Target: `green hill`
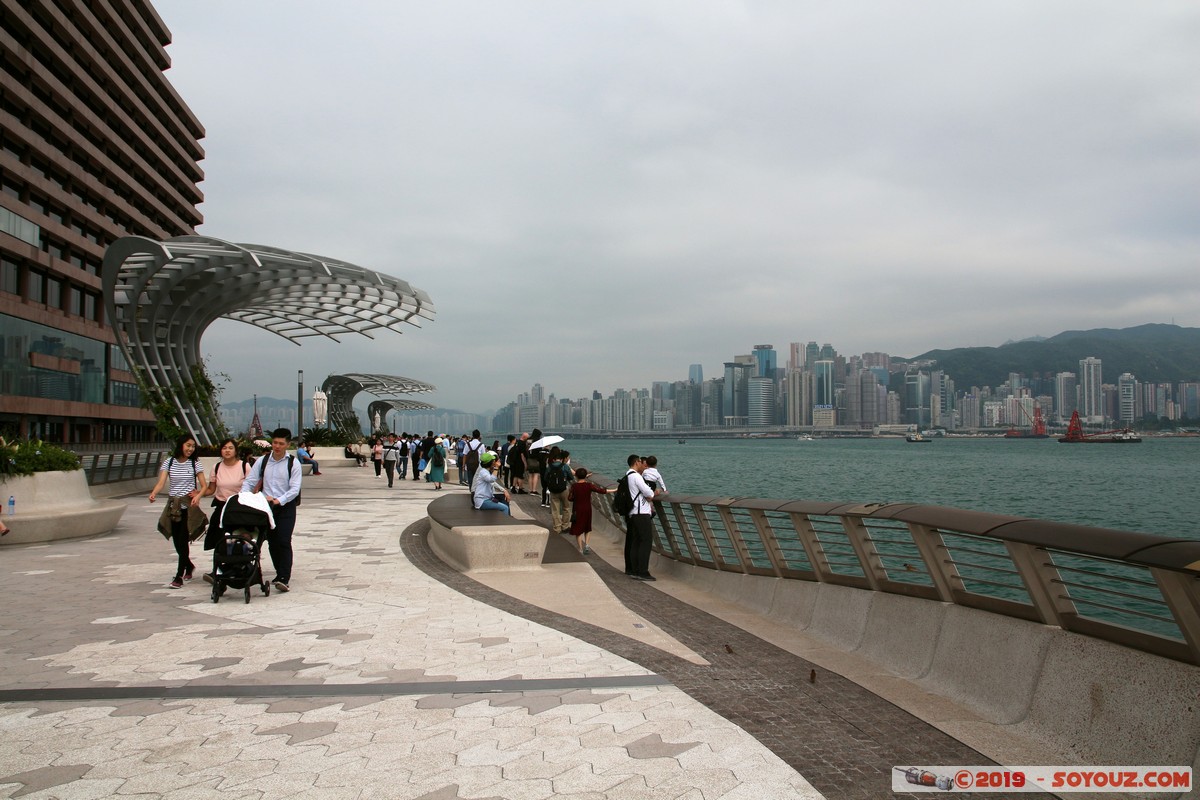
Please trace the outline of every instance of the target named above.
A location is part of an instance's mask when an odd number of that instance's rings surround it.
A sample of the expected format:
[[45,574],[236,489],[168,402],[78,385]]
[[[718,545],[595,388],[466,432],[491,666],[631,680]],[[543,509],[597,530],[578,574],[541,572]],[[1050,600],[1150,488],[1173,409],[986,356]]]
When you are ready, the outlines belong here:
[[1120,373],[1129,372],[1142,382],[1171,382],[1200,380],[1200,328],[1187,328],[1166,324],[1148,324],[1124,329],[1099,329],[1084,331],[1067,331],[1044,340],[1015,342],[995,347],[977,347],[930,351],[911,360],[936,360],[937,366],[953,379],[960,391],[972,386],[996,386],[1006,380],[1010,372],[1048,376],[1061,372],[1079,373],[1079,361],[1089,356],[1101,358],[1104,383],[1115,383]]

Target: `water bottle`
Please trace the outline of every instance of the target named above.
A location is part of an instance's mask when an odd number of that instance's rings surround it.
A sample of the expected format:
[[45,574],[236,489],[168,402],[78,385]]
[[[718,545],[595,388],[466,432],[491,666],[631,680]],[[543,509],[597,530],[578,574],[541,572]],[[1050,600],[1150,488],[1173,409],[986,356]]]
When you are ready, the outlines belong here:
[[8,503],[8,512],[9,516],[15,516],[15,496],[10,496]]

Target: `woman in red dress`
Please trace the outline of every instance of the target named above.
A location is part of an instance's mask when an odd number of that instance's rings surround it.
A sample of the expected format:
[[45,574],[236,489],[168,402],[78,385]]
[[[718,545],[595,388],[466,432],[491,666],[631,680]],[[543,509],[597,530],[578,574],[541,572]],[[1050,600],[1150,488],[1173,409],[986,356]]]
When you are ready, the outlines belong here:
[[572,502],[573,518],[569,533],[575,537],[580,553],[585,555],[591,553],[589,545],[590,535],[592,528],[592,507],[591,498],[592,494],[607,494],[607,490],[588,480],[589,472],[580,466],[575,472],[576,480],[569,489],[569,498]]

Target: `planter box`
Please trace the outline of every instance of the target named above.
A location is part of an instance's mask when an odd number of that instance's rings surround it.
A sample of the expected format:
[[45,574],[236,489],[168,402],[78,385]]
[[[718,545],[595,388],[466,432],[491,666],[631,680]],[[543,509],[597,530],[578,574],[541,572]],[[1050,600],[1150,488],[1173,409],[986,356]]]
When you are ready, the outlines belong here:
[[[92,536],[108,532],[117,525],[126,507],[125,503],[113,500],[97,500],[92,497],[83,469],[69,472],[41,472],[29,476],[11,477],[0,483],[0,495],[3,499],[4,522],[10,527],[10,533],[0,538],[0,545],[4,546]],[[7,508],[8,495],[16,498],[16,514],[8,517]]]

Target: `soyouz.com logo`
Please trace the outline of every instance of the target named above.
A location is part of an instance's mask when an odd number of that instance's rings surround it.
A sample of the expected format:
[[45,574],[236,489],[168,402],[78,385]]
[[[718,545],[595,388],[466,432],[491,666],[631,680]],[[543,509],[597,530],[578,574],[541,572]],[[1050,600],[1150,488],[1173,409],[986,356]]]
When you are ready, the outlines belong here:
[[957,791],[1019,793],[1053,791],[1057,793],[1084,792],[1108,792],[1177,793],[1192,789],[1192,767],[1172,766],[944,766],[895,766],[892,771],[892,790],[907,792],[950,792]]

